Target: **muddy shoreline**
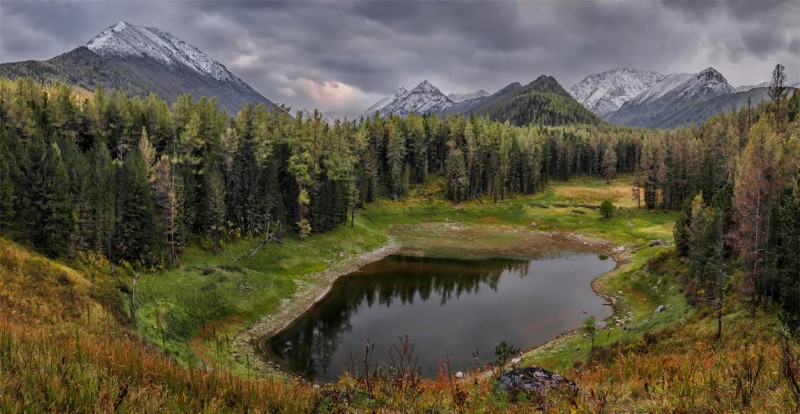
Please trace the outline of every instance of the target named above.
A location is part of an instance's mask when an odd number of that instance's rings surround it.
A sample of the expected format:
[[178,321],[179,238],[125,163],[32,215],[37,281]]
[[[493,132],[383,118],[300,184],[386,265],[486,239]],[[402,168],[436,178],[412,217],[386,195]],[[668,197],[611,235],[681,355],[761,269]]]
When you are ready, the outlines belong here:
[[240,361],[245,360],[256,362],[258,367],[266,371],[279,371],[284,374],[289,374],[282,371],[270,361],[263,356],[265,352],[263,340],[272,336],[289,326],[308,312],[329,294],[335,281],[344,276],[356,271],[365,265],[382,259],[392,254],[398,253],[401,247],[392,240],[380,247],[353,257],[347,258],[322,271],[314,273],[309,277],[313,282],[300,286],[293,296],[283,300],[277,312],[265,316],[249,327],[241,331],[233,341],[232,355]]
[[[307,313],[329,294],[336,280],[358,270],[366,264],[380,260],[390,255],[406,251],[413,255],[415,252],[413,248],[405,247],[394,241],[390,241],[381,247],[341,261],[326,269],[316,273],[309,278],[312,282],[299,286],[297,292],[291,297],[283,300],[277,312],[263,317],[248,328],[243,329],[233,341],[232,355],[241,362],[245,360],[256,364],[259,369],[267,374],[274,373],[295,377],[295,375],[284,371],[265,356],[270,353],[266,346],[266,340],[289,326]],[[608,255],[615,260],[615,268],[599,276],[592,281],[591,286],[595,293],[609,302],[614,302],[607,291],[602,290],[602,280],[615,273],[628,261],[627,249],[604,239],[591,238],[573,233],[527,231],[529,236],[525,241],[524,246],[515,246],[515,256],[526,250],[533,255],[549,251],[561,251],[568,250],[589,252]],[[566,335],[573,334],[575,329],[562,333],[537,346],[524,350],[523,355]],[[511,231],[518,232],[520,228],[515,228]]]

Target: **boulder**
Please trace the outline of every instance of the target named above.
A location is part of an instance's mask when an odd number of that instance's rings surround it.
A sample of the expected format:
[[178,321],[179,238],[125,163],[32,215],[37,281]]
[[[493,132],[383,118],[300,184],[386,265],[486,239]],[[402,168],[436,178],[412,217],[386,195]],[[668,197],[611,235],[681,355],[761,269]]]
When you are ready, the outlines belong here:
[[513,370],[503,374],[498,378],[498,382],[501,387],[508,392],[513,394],[521,391],[527,393],[537,393],[542,396],[553,390],[565,390],[572,393],[576,393],[580,390],[573,381],[566,379],[559,375],[538,367],[527,367]]
[[460,371],[458,371],[457,373],[456,371],[455,378],[461,379],[464,378],[464,373]]
[[650,244],[650,247],[661,246],[667,246],[666,242],[660,239],[655,239],[657,240],[653,240]]
[[655,309],[655,313],[660,313],[664,311],[665,310],[665,306],[664,305],[660,305]]

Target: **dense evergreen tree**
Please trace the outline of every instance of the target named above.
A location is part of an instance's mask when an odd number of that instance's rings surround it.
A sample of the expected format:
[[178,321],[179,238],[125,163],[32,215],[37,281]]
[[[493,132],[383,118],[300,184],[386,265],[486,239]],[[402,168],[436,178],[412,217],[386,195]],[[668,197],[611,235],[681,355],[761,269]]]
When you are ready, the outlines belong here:
[[127,154],[118,174],[118,184],[121,189],[119,203],[119,215],[120,219],[116,229],[116,245],[119,258],[132,262],[141,260],[147,263],[155,263],[160,256],[160,237],[159,224],[154,206],[152,189],[148,181],[147,167],[141,153],[138,148],[134,148]]
[[23,213],[23,219],[26,232],[37,247],[52,256],[67,254],[71,237],[74,231],[75,221],[70,192],[70,181],[58,147],[54,142],[49,145],[35,133],[26,146],[26,154],[21,164],[24,181],[22,186],[25,209]]
[[12,180],[10,154],[4,145],[0,145],[0,230],[8,228],[12,224],[14,216],[14,184]]

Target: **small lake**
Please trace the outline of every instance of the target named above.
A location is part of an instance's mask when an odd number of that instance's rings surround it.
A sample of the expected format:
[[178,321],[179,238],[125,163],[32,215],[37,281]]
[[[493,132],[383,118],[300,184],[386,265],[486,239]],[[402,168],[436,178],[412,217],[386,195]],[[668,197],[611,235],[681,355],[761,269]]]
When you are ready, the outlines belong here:
[[[336,378],[354,365],[360,372],[363,368],[364,346],[366,338],[374,345],[371,367],[390,364],[390,347],[399,343],[398,337],[408,335],[424,377],[434,377],[442,364],[449,360],[451,373],[472,369],[494,361],[494,349],[502,340],[524,350],[539,345],[568,330],[580,327],[587,316],[593,315],[600,320],[612,315],[612,309],[591,288],[591,281],[616,266],[612,258],[586,253],[561,253],[526,261],[504,259],[462,260],[391,256],[365,266],[358,271],[336,281],[329,295],[288,328],[266,342],[272,359],[287,370],[315,380],[328,381]],[[473,354],[478,355],[477,366]]]

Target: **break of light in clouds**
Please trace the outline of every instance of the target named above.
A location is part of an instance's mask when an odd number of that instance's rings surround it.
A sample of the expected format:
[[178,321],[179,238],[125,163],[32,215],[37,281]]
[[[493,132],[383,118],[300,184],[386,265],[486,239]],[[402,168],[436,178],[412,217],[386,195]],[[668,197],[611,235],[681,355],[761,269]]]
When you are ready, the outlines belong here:
[[767,81],[776,62],[785,64],[792,83],[800,78],[800,0],[743,0],[659,1],[641,0],[492,2],[488,1],[348,1],[330,2],[222,1],[4,1],[0,2],[0,62],[49,58],[86,43],[90,38],[121,19],[139,25],[159,27],[194,45],[222,64],[269,99],[299,109],[318,108],[340,114],[359,113],[400,85],[410,89],[425,78],[445,92],[494,91],[516,80],[524,84],[543,74],[554,75],[565,88],[591,74],[618,67],[655,70],[663,73],[696,72],[713,65],[735,86]]

